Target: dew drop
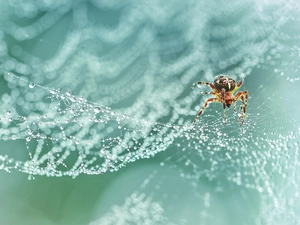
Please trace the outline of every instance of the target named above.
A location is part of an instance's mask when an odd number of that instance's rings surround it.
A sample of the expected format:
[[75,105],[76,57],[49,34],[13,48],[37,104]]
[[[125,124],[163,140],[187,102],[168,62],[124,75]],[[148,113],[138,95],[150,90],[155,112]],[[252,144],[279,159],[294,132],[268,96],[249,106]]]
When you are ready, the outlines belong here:
[[26,137],[26,142],[30,142],[31,138],[32,137]]
[[71,90],[70,90],[66,92],[66,95],[69,96],[71,95]]
[[29,84],[29,88],[34,88],[35,87],[35,83],[31,82]]
[[33,175],[29,174],[28,176],[28,180],[34,180],[35,178]]
[[56,90],[55,89],[51,89],[50,92],[52,94],[57,94]]
[[99,108],[101,107],[95,107],[94,110],[95,113],[99,113],[101,109]]
[[72,97],[71,97],[68,99],[72,102],[76,102],[76,98]]

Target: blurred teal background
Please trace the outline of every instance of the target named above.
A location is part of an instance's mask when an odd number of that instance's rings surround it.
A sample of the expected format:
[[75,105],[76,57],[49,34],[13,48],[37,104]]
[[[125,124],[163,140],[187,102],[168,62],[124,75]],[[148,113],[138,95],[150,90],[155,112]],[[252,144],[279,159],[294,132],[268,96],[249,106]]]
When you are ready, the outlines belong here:
[[[137,149],[127,148],[122,154],[130,153],[130,159],[115,172],[105,171],[101,174],[89,175],[89,167],[74,178],[70,176],[52,177],[37,175],[31,176],[21,165],[9,173],[5,171],[5,163],[0,164],[0,224],[203,224],[207,225],[298,224],[300,207],[299,196],[299,104],[298,95],[299,75],[298,18],[299,4],[295,1],[258,2],[245,0],[237,2],[201,1],[58,1],[0,1],[0,60],[2,75],[10,71],[24,79],[47,88],[30,88],[19,86],[20,80],[11,83],[8,76],[1,76],[1,119],[6,118],[7,111],[13,108],[32,116],[39,108],[42,115],[48,114],[47,109],[40,106],[47,103],[47,93],[53,88],[65,92],[69,90],[75,95],[97,104],[111,107],[116,113],[132,116],[133,121],[121,120],[120,124],[128,130],[119,133],[114,126],[116,121],[112,116],[101,134],[97,133],[97,125],[89,124],[87,115],[84,126],[91,140],[103,134],[102,139],[118,136],[125,141],[140,131],[148,127],[146,120],[153,122],[153,141],[149,131],[145,137],[137,137],[139,143],[151,143],[139,154]],[[190,124],[208,96],[200,94],[210,88],[190,89],[192,83],[199,80],[212,81],[214,76],[224,72],[244,82],[241,90],[249,90],[250,96],[246,123],[241,129],[235,121],[237,117],[232,108],[228,110],[228,125],[222,123],[223,112],[221,104],[211,104],[200,119],[194,131],[175,127]],[[27,150],[24,137],[16,140],[3,141],[5,134],[12,140],[13,132],[2,122],[1,129],[0,155],[24,162],[30,160],[28,151],[37,152],[37,146],[30,141]],[[53,146],[63,145],[54,141],[42,150],[55,154]],[[75,148],[75,152],[90,156],[84,146]],[[100,143],[94,143],[92,150],[99,157]],[[20,95],[13,101],[4,101],[7,96]],[[55,129],[49,126],[49,135],[58,136]],[[28,113],[26,103],[37,104]],[[84,143],[85,136],[79,136],[80,142]],[[107,150],[113,152],[114,143]],[[63,152],[67,151],[68,147],[62,147]]]

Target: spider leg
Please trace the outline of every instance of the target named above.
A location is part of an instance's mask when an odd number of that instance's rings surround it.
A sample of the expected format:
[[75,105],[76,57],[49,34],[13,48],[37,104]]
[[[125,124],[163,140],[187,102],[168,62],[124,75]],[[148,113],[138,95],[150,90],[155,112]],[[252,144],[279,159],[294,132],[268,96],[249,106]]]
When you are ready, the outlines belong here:
[[226,106],[227,105],[223,104],[224,112],[224,123],[226,123]]
[[244,82],[240,81],[239,82],[237,85],[238,89],[242,84]]
[[238,122],[241,118],[242,120],[242,121],[240,125],[241,127],[244,122],[244,120],[246,116],[246,109],[248,102],[248,91],[244,91],[242,92],[238,92],[235,97],[234,99],[235,103],[237,100],[241,100],[242,101],[242,105],[241,108],[243,111],[242,115],[235,121]]
[[200,92],[203,94],[208,94],[215,95],[217,93],[213,92]]
[[223,88],[222,88],[220,96],[220,101],[223,105],[224,113],[224,123],[226,123],[226,96],[225,98],[226,90]]
[[193,126],[195,124],[197,120],[203,112],[208,105],[209,103],[214,102],[219,102],[219,99],[217,98],[211,98],[207,100],[201,109],[198,113],[193,122]]
[[200,81],[193,83],[192,88],[193,88],[198,85],[204,84],[210,86],[213,91],[216,92],[217,92],[217,91],[213,84],[209,82],[205,82]]
[[233,91],[230,93],[233,94],[239,89],[243,82],[241,81],[239,81],[237,85]]
[[236,107],[236,102],[234,102],[234,112],[236,113],[237,112]]

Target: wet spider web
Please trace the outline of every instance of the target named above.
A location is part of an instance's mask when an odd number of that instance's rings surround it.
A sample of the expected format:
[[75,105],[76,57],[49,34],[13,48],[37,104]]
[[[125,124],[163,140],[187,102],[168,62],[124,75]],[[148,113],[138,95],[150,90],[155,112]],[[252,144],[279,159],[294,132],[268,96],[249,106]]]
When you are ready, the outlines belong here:
[[[77,178],[80,174],[100,176],[109,173],[121,173],[124,178],[116,181],[105,194],[110,197],[99,202],[100,209],[95,208],[92,224],[297,224],[299,220],[299,136],[300,132],[298,99],[299,71],[298,21],[299,6],[297,2],[289,1],[264,2],[242,1],[238,3],[197,2],[193,1],[165,3],[159,1],[149,2],[86,1],[75,3],[71,1],[12,2],[2,3],[4,11],[1,15],[1,85],[0,133],[1,141],[0,168],[10,173],[17,171],[27,174],[30,180],[41,176]],[[205,86],[192,90],[190,85],[196,81],[211,81],[218,73],[226,73],[238,80],[245,81],[240,90],[248,90],[250,95],[245,124],[241,127],[235,122],[240,112],[234,113],[232,108],[227,111],[227,122],[223,123],[223,112],[221,104],[210,104],[193,128],[191,122],[209,96],[200,93],[210,89]],[[120,190],[127,179],[132,185]],[[127,167],[134,168],[134,174],[127,171]],[[110,198],[117,195],[122,201]],[[101,210],[101,205],[105,205],[105,210]]]

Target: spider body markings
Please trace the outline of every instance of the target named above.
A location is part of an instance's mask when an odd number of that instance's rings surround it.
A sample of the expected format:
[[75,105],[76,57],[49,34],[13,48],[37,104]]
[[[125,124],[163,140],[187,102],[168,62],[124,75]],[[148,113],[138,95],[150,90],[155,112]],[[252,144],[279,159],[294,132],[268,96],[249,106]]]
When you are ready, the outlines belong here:
[[200,81],[193,83],[192,89],[193,88],[197,85],[205,84],[206,85],[210,86],[213,91],[211,92],[204,92],[204,94],[210,94],[216,96],[213,98],[209,98],[198,113],[193,122],[193,126],[210,102],[218,102],[222,104],[223,105],[224,113],[224,120],[226,123],[226,107],[229,108],[233,103],[234,105],[234,110],[236,113],[236,102],[241,99],[242,104],[241,108],[242,110],[242,114],[236,121],[237,123],[240,119],[241,121],[240,127],[244,122],[244,120],[246,116],[246,109],[248,102],[248,91],[240,91],[236,93],[236,95],[233,94],[239,89],[242,84],[242,81],[240,81],[236,84],[235,80],[225,75],[220,75],[215,78],[214,83]]

